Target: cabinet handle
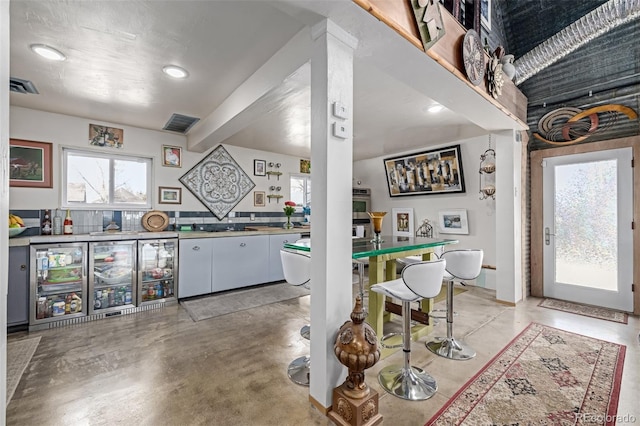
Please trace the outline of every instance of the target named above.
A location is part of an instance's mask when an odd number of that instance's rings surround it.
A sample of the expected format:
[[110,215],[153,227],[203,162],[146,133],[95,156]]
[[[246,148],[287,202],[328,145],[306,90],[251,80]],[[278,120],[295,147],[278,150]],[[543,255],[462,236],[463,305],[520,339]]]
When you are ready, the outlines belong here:
[[25,264],[21,264],[20,266],[20,270],[23,271],[25,271],[27,268]]
[[284,244],[288,243],[288,240],[284,240],[283,242]]
[[246,245],[246,243],[242,242],[244,243],[240,243],[240,247],[245,247]]
[[200,250],[200,246],[195,246],[191,249],[196,251]]

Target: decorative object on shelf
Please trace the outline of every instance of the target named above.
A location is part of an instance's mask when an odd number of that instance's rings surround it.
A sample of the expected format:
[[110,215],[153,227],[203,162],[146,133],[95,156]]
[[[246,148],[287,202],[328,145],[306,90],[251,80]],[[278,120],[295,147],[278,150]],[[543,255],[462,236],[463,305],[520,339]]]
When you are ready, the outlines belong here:
[[[276,163],[270,162],[268,165],[270,169],[266,173],[268,177],[269,180],[271,176],[274,176],[279,180],[280,175],[283,173],[279,171],[280,166],[281,168],[281,163]],[[276,168],[275,169],[275,170],[272,169]]]
[[254,159],[254,175],[257,176],[266,176],[266,162],[267,161],[263,160]]
[[300,173],[304,173],[308,174],[311,173],[310,169],[311,165],[310,164],[310,160],[300,159]]
[[469,234],[467,214],[466,209],[453,209],[449,210],[438,211],[439,221],[439,233],[458,234]]
[[371,241],[372,243],[377,244],[384,242],[380,236],[382,229],[382,223],[383,219],[387,212],[367,212],[371,219],[373,225],[374,233],[374,237]]
[[467,31],[464,37],[462,45],[462,52],[465,71],[470,82],[474,85],[479,85],[483,80],[485,72],[485,61],[483,47],[477,32],[472,29]]
[[389,193],[391,197],[411,195],[423,195],[443,193],[465,193],[465,188],[461,156],[460,145],[456,145],[438,149],[420,152],[399,157],[386,158],[384,161]]
[[348,376],[342,384],[334,389],[332,409],[328,415],[336,424],[345,425],[375,425],[382,423],[382,417],[378,412],[379,405],[377,392],[369,387],[365,381],[365,370],[374,366],[379,360],[381,355],[376,334],[369,324],[365,322],[367,315],[362,306],[362,299],[359,294],[356,298],[354,308],[350,316],[351,320],[344,323],[338,331],[334,347],[334,352],[340,363],[348,367]]
[[105,228],[105,231],[108,232],[114,233],[119,231],[120,229],[120,228],[116,223],[115,221],[110,221],[109,226],[108,224]]
[[[619,114],[624,114],[631,120],[637,119],[638,115],[632,108],[619,104],[607,104],[583,110],[573,107],[565,107],[556,109],[544,115],[538,122],[538,129],[540,133],[533,133],[534,137],[543,142],[554,145],[569,145],[581,142],[596,133],[604,131],[614,126],[618,120]],[[560,120],[563,122],[555,123]]]
[[291,223],[291,216],[295,211],[296,203],[292,201],[286,201],[283,210],[285,214],[287,217],[287,222],[282,226],[286,229],[291,229],[295,226]]
[[500,60],[502,66],[502,70],[504,74],[509,80],[513,80],[515,76],[516,70],[514,63],[514,55],[508,54],[504,54]]
[[164,145],[162,147],[162,165],[166,167],[181,167],[181,159],[182,149],[181,147]]
[[263,191],[254,191],[254,206],[259,207],[265,207],[265,192]]
[[406,236],[410,237],[413,236],[414,228],[414,219],[413,208],[393,208],[392,210],[393,236]]
[[488,90],[494,99],[496,99],[501,95],[504,82],[502,67],[498,54],[494,52],[489,60],[487,72],[487,78]]
[[9,161],[9,186],[14,187],[23,187],[52,188],[52,144],[47,142],[42,142],[14,139],[10,139]]
[[159,189],[159,195],[158,202],[162,204],[181,204],[181,193],[182,189],[178,187],[162,187],[162,185]]
[[415,19],[420,35],[421,40],[425,51],[432,47],[445,33],[443,21],[440,9],[439,1],[435,0],[411,0],[411,4],[413,9]]
[[222,145],[219,145],[190,170],[178,180],[193,193],[195,197],[213,213],[221,221],[256,185],[231,156]]
[[167,214],[161,211],[153,210],[148,212],[142,217],[141,222],[142,225],[147,231],[154,232],[164,231],[168,226],[169,224],[169,219]]
[[283,196],[283,195],[276,193],[273,192],[278,192],[282,189],[281,188],[280,186],[270,186],[269,189],[272,192],[266,197],[270,200],[268,201],[271,202],[271,199],[275,199],[279,204],[279,199],[284,197]]
[[90,145],[105,147],[119,148],[123,148],[123,129],[116,128],[93,124],[89,124],[89,141]]
[[305,217],[304,220],[305,223],[310,223],[311,217],[311,209],[310,205],[308,205],[303,207],[303,213]]
[[483,200],[490,197],[495,200],[495,193],[496,189],[495,184],[495,179],[496,163],[495,152],[491,147],[491,135],[489,135],[489,148],[480,156],[479,177],[479,185],[480,199]]

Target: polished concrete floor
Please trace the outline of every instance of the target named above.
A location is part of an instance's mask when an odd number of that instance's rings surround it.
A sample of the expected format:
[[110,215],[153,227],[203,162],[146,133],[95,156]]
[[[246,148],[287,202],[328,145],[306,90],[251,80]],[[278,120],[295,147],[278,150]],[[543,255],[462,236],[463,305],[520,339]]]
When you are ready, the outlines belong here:
[[[7,425],[329,425],[330,421],[309,404],[307,388],[293,384],[286,376],[286,366],[290,360],[309,351],[308,342],[300,337],[299,329],[308,320],[309,295],[195,323],[183,308],[177,305],[137,314],[31,333],[42,337],[39,347],[25,372],[7,409]],[[493,292],[480,288],[466,287],[470,290],[455,297],[455,309],[459,314],[455,319],[455,332],[478,351],[477,357],[469,361],[452,361],[433,355],[424,346],[424,341],[444,333],[444,321],[437,325],[431,335],[412,344],[412,363],[429,371],[437,380],[439,387],[437,394],[427,401],[415,402],[406,401],[384,393],[376,381],[377,372],[390,363],[401,363],[400,352],[383,360],[367,372],[367,383],[380,393],[380,411],[386,424],[405,425],[422,425],[467,381],[532,321],[627,345],[627,349],[618,414],[634,416],[640,423],[640,348],[638,338],[640,323],[638,317],[630,317],[628,325],[590,318],[538,307],[539,299],[531,298],[513,308],[495,302]],[[8,335],[8,339],[25,338],[27,332]]]

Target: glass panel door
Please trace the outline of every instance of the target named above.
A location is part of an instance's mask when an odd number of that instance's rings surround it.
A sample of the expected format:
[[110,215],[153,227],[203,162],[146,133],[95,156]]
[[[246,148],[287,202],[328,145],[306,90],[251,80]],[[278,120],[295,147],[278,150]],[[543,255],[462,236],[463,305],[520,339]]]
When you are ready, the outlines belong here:
[[90,265],[89,288],[89,293],[92,297],[90,309],[91,314],[96,313],[117,311],[135,306],[136,284],[136,241],[109,241],[90,243],[89,252]]
[[174,267],[177,265],[177,240],[138,240],[139,260],[139,281],[138,304],[144,304],[164,301],[167,299],[175,299],[176,295],[176,288],[177,272]]

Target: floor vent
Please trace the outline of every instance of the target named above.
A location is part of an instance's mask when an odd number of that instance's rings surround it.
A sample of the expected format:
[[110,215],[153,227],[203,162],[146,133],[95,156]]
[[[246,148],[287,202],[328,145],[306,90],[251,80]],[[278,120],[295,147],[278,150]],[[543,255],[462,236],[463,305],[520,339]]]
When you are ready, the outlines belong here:
[[39,93],[34,84],[30,81],[12,77],[10,77],[10,91],[26,94],[28,93],[33,94],[39,94]]
[[174,113],[167,122],[163,128],[165,130],[186,134],[191,127],[201,119],[193,117]]

